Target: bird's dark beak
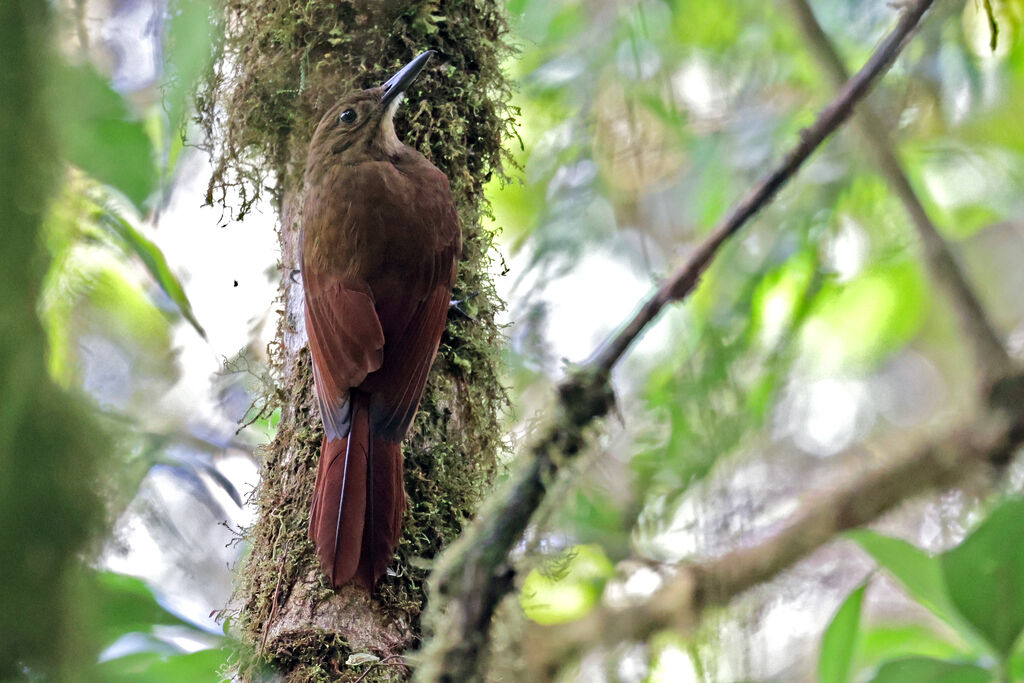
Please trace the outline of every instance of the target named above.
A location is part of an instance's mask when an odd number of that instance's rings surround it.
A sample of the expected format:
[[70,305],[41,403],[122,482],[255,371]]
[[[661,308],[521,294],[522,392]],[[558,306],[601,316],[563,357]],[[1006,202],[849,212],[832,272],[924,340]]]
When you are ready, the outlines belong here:
[[397,97],[406,90],[419,74],[435,51],[427,50],[415,58],[384,83],[381,87],[386,88],[381,101],[381,106],[385,108]]

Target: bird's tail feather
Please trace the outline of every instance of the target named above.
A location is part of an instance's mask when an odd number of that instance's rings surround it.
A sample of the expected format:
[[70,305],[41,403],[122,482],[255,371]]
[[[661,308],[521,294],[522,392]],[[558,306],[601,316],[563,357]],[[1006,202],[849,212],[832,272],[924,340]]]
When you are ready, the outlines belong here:
[[351,428],[347,437],[323,442],[310,518],[309,534],[314,543],[321,564],[334,586],[338,587],[354,579],[371,591],[391,560],[399,539],[405,506],[401,444],[371,435],[366,396],[357,394],[353,402]]
[[400,443],[376,437],[372,439],[368,463],[367,500],[359,565],[356,578],[362,585],[372,587],[384,573],[393,556],[401,534],[403,516],[406,504],[403,477],[403,461]]

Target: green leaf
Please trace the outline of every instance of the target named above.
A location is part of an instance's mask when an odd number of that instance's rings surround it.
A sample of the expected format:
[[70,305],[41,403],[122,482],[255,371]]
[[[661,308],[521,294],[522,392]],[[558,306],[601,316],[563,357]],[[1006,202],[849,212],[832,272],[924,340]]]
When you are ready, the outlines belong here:
[[905,345],[920,329],[927,308],[929,293],[923,271],[918,263],[908,258],[876,264],[848,282],[825,282],[815,301],[814,309],[804,327],[802,339],[805,350],[817,358],[818,364],[826,370],[857,365],[871,367]]
[[819,680],[823,683],[847,683],[850,679],[851,664],[860,639],[860,630],[861,608],[866,587],[866,583],[853,591],[842,604],[829,625],[823,637],[819,663]]
[[876,562],[903,585],[910,596],[956,630],[959,635],[969,642],[977,642],[977,636],[952,603],[948,594],[940,560],[904,541],[882,535],[866,529],[859,529],[846,533],[847,537],[855,541],[874,558]]
[[678,0],[672,4],[675,22],[674,28],[681,44],[697,46],[708,49],[721,51],[734,47],[739,38],[744,25],[744,16],[742,10],[733,3],[692,3]]
[[858,663],[875,665],[896,655],[904,656],[911,655],[938,658],[951,658],[970,654],[929,628],[918,624],[909,623],[905,624],[885,624],[877,625],[862,631],[862,642]]
[[1004,503],[990,513],[983,523],[959,546],[943,554],[941,559],[942,567],[952,602],[964,617],[981,632],[1003,658],[1008,657],[1024,626],[1024,546],[1019,542],[1024,536],[1024,500],[1015,500]]
[[1010,657],[1005,667],[1010,680],[1015,681],[1020,681],[1024,680],[1024,652],[1018,647],[1017,651]]
[[790,332],[790,327],[795,316],[799,311],[809,289],[812,285],[818,262],[816,253],[809,247],[795,254],[778,267],[763,276],[754,293],[751,305],[752,327],[766,348],[778,344],[782,335]]
[[157,186],[157,174],[152,145],[143,122],[133,115],[123,97],[112,89],[107,79],[90,66],[62,65],[56,72],[53,108],[57,127],[62,135],[64,152],[68,161],[96,180],[122,192],[142,213],[147,199]]
[[991,673],[986,670],[976,666],[920,657],[910,657],[891,661],[881,667],[870,683],[988,683],[993,680]]
[[227,661],[228,653],[220,649],[208,649],[188,654],[170,655],[162,655],[150,652],[139,653],[107,661],[97,666],[100,680],[110,683],[180,683],[186,681],[193,683],[216,683],[226,679],[218,673]]
[[128,251],[138,256],[161,288],[177,306],[183,315],[202,337],[206,339],[206,333],[194,315],[191,305],[180,282],[171,270],[161,250],[137,230],[120,214],[107,206],[97,204],[96,223],[106,229],[118,239]]
[[157,602],[147,585],[137,578],[112,572],[92,572],[88,581],[86,593],[93,601],[94,626],[101,644],[106,647],[125,634],[136,632],[148,632],[155,625],[191,625],[168,611]]

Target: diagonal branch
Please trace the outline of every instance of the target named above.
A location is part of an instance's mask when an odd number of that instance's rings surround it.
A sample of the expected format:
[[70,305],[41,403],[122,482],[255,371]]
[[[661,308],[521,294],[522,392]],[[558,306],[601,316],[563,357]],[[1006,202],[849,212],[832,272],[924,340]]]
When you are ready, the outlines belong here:
[[432,593],[427,622],[434,635],[427,645],[417,675],[418,681],[475,680],[484,668],[491,619],[499,601],[513,589],[512,572],[508,557],[543,499],[548,483],[564,461],[581,451],[586,427],[607,413],[612,403],[609,373],[630,346],[668,304],[682,299],[691,292],[721,246],[776,195],[820,144],[850,116],[856,103],[861,100],[906,44],[933,0],[916,0],[905,8],[895,27],[860,70],[802,134],[798,143],[719,223],[686,264],[669,277],[611,340],[562,384],[554,416],[533,441],[526,464],[440,559],[432,578]]
[[[684,566],[658,590],[642,602],[617,609],[602,605],[578,621],[558,626],[536,626],[531,629],[525,650],[530,653],[531,667],[544,675],[555,673],[567,659],[595,645],[644,640],[660,630],[672,628],[690,631],[700,620],[703,609],[725,604],[742,592],[779,574],[843,531],[865,525],[908,498],[923,491],[945,488],[960,483],[971,468],[983,464],[1003,465],[1024,439],[1024,405],[1021,401],[1022,378],[1010,378],[993,394],[993,403],[969,421],[956,428],[892,455],[882,464],[828,490],[806,495],[804,504],[771,535],[757,543],[733,551],[717,558]],[[855,452],[846,457],[861,460]]]
[[692,291],[722,244],[731,237],[751,218],[773,199],[778,190],[789,180],[817,147],[852,115],[855,106],[867,93],[879,75],[888,70],[932,2],[917,0],[904,11],[897,26],[879,46],[859,72],[853,78],[846,80],[836,96],[822,112],[811,126],[802,131],[800,141],[773,170],[756,185],[716,226],[709,237],[700,245],[686,264],[663,282],[656,293],[647,300],[635,316],[587,363],[589,367],[609,372],[646,327],[668,303],[682,299]]
[[[777,575],[843,531],[869,523],[894,506],[920,492],[954,486],[973,467],[983,463],[1001,465],[1024,440],[1024,414],[1020,401],[1021,379],[1011,377],[1012,364],[965,277],[910,184],[877,116],[866,103],[854,116],[853,124],[917,229],[930,275],[951,299],[973,351],[981,378],[993,389],[975,418],[948,432],[894,454],[885,464],[827,491],[811,494],[802,507],[774,534],[757,543],[712,560],[687,565],[646,600],[619,609],[603,605],[576,622],[559,626],[532,626],[526,647],[535,673],[554,674],[566,660],[595,645],[642,640],[665,628],[690,629],[699,623],[703,609],[727,603],[738,594]],[[842,87],[848,76],[842,63],[805,0],[789,0],[803,33],[836,89]]]
[[[972,350],[978,372],[983,383],[991,383],[1006,373],[1012,364],[1002,343],[949,247],[936,228],[902,168],[882,123],[867,102],[853,117],[853,125],[873,157],[878,169],[902,204],[917,232],[922,245],[922,255],[932,279],[946,294],[952,303],[965,336]],[[788,0],[808,44],[834,87],[840,89],[849,77],[844,64],[818,22],[806,0]]]

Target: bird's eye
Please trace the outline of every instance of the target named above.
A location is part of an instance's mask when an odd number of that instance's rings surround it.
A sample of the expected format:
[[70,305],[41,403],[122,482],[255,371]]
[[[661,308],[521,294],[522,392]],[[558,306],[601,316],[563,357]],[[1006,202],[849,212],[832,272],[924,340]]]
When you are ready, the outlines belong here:
[[357,113],[351,109],[345,109],[339,116],[339,121],[343,123],[350,124],[356,121],[357,117]]

